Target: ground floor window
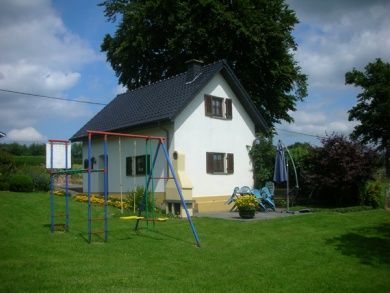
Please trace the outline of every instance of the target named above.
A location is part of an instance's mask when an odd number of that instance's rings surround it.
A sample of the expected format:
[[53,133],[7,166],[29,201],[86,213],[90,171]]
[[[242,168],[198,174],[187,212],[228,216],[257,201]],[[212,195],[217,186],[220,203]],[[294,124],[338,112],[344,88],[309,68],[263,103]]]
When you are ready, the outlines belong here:
[[207,173],[212,174],[233,174],[234,172],[234,154],[230,153],[228,153],[206,152],[206,169]]
[[149,173],[149,171],[151,163],[150,160],[150,155],[139,155],[141,156],[130,157],[126,157],[126,176],[143,176],[147,173],[147,169]]

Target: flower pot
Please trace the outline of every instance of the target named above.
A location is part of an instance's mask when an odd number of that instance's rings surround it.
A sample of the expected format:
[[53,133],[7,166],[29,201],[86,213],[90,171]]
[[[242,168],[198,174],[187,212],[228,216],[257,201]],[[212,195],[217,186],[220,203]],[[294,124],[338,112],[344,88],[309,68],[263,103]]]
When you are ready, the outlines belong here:
[[241,209],[240,211],[239,209],[239,214],[241,218],[246,219],[250,219],[254,218],[255,214],[255,210],[249,209],[250,210],[245,209]]

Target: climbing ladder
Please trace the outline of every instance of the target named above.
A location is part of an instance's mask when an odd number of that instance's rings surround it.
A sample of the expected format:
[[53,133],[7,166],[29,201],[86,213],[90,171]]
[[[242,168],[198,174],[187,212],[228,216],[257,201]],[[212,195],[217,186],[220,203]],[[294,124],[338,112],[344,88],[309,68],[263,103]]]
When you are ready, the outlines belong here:
[[[69,203],[68,180],[68,174],[65,170],[71,167],[67,165],[69,161],[68,154],[68,150],[70,143],[68,140],[50,139],[49,143],[50,165],[48,170],[50,175],[50,207],[51,213],[50,230],[53,234],[56,231],[69,231]],[[65,193],[65,209],[64,213],[56,213],[55,205],[54,190],[54,182],[56,175],[57,177],[60,175],[65,175],[65,182],[66,186]],[[63,145],[65,149],[65,164],[64,169],[58,171],[54,163],[54,145]],[[63,218],[65,223],[57,223],[56,218]]]
[[[88,225],[87,229],[88,241],[90,244],[92,240],[92,235],[103,235],[104,242],[107,242],[108,238],[108,167],[107,144],[107,135],[104,135],[103,148],[104,169],[93,170],[96,172],[103,172],[104,176],[103,182],[104,188],[103,196],[104,200],[104,216],[96,217],[92,215],[92,207],[94,206],[91,200],[92,195],[91,176],[93,172],[92,168],[92,134],[88,132],[88,167],[87,171],[88,185],[88,193],[87,191],[88,199]],[[92,223],[99,223],[103,222],[103,226],[102,230],[92,230],[93,226]]]

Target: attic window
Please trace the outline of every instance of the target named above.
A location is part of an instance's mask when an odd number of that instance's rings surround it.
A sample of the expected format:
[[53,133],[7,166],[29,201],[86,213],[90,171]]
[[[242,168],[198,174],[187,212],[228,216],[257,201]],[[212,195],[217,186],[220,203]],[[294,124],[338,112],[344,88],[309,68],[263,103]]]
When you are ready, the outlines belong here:
[[205,115],[209,117],[218,118],[229,120],[233,119],[232,118],[232,100],[230,99],[225,99],[221,97],[218,97],[209,95],[205,95],[204,97],[205,105]]

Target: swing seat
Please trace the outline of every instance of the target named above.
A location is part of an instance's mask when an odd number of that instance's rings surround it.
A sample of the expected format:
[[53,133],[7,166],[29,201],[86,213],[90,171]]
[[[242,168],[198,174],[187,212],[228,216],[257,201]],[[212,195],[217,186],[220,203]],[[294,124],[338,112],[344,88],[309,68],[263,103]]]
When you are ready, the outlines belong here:
[[164,222],[168,220],[168,218],[146,218],[142,217],[140,220],[144,221],[153,222],[153,221]]
[[151,221],[155,221],[164,222],[168,220],[168,218],[148,218],[137,216],[123,216],[125,217],[120,217],[121,220],[136,220]]
[[121,220],[139,220],[144,219],[144,217],[134,216],[123,216],[125,217],[120,217]]

